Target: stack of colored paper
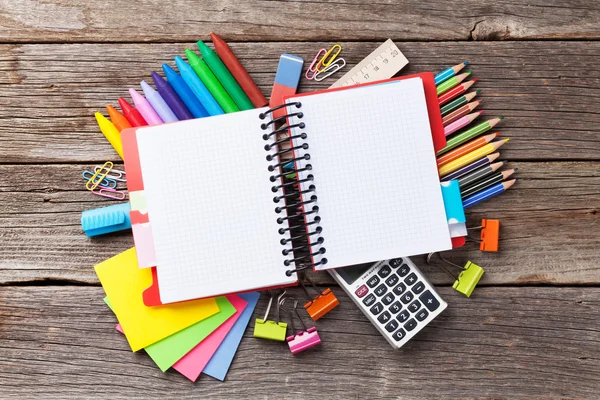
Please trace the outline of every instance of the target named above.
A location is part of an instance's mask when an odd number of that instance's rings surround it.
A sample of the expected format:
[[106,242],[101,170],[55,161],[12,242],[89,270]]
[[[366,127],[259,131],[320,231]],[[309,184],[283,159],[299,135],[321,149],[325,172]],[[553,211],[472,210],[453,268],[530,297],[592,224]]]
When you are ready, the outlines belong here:
[[115,314],[119,322],[116,329],[124,334],[133,352],[144,349],[163,372],[172,367],[192,381],[196,380],[202,372],[220,380],[224,379],[255,307],[259,294],[255,292],[149,307],[144,304],[142,294],[152,283],[152,273],[150,269],[139,267],[134,247],[99,264],[94,268],[106,293],[105,301]]

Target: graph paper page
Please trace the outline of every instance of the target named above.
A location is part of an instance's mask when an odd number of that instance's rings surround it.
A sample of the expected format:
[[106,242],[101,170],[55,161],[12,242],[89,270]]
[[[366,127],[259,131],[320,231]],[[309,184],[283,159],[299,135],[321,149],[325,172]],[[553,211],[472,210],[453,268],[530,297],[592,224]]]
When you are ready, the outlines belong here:
[[271,175],[267,168],[265,145],[259,114],[263,109],[248,111],[139,129],[137,139],[149,219],[153,234],[161,301],[166,303],[293,283],[296,276],[286,277],[282,250],[281,239],[288,236],[279,234],[274,208]]
[[[289,99],[288,102],[300,101],[303,118],[292,122],[305,122],[305,130],[295,130],[294,134],[306,132],[309,149],[298,151],[296,155],[310,154],[310,160],[297,163],[300,169],[310,163],[313,169],[300,174],[301,179],[314,175],[314,181],[302,184],[303,191],[315,184],[316,192],[304,195],[305,202],[313,194],[317,194],[321,229],[326,253],[315,257],[315,263],[326,257],[327,264],[316,269],[326,269],[450,249],[451,241],[441,193],[422,80],[415,78],[396,82]],[[313,234],[310,240],[314,243],[318,236]]]

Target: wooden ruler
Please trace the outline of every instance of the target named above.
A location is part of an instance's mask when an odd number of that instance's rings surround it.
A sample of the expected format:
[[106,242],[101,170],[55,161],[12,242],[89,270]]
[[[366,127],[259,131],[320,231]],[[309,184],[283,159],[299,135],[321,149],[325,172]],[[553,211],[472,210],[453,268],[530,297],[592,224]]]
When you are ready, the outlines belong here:
[[389,39],[381,45],[359,63],[333,84],[329,88],[335,88],[377,81],[391,78],[405,66],[408,64],[408,61],[391,39]]

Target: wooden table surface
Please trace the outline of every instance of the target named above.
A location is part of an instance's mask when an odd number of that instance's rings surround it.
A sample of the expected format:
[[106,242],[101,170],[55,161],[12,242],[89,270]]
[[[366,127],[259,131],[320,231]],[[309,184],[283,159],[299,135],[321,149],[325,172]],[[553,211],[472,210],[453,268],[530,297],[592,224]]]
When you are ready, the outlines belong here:
[[[598,99],[600,95],[600,4],[592,0],[538,0],[504,3],[490,0],[369,2],[361,1],[211,1],[9,0],[0,2],[0,336],[0,397],[147,398],[423,398],[598,398],[600,394],[600,116]],[[332,287],[342,304],[317,324],[324,343],[320,349],[293,357],[285,345],[255,339],[247,332],[224,384],[203,375],[194,385],[173,370],[163,374],[144,353],[132,354],[125,340],[114,330],[115,318],[102,301],[103,293],[92,266],[132,246],[131,234],[126,232],[90,240],[80,231],[80,212],[109,203],[85,191],[80,175],[85,168],[119,158],[98,130],[92,113],[128,94],[127,89],[148,75],[214,30],[227,40],[265,94],[269,94],[280,53],[295,53],[310,61],[319,48],[339,42],[351,67],[390,36],[411,62],[403,72],[435,71],[467,59],[471,64],[486,114],[507,116],[499,130],[512,140],[501,150],[511,167],[518,167],[519,183],[505,195],[468,210],[468,222],[475,226],[483,217],[502,220],[500,253],[482,253],[472,244],[447,256],[458,264],[470,259],[486,268],[486,274],[469,300],[451,289],[451,281],[440,270],[415,259],[448,302],[450,308],[400,351],[394,351],[326,274],[318,282]],[[300,90],[309,91],[329,86],[302,79]],[[263,295],[256,312],[264,311],[266,300]]]

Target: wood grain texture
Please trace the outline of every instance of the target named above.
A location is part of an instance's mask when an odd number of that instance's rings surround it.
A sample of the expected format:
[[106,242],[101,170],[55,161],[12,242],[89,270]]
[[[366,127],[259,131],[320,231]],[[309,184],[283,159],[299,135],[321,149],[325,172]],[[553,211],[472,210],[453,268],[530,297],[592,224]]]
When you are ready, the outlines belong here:
[[[469,243],[465,248],[447,254],[449,259],[462,264],[468,259],[483,266],[487,271],[481,284],[499,284],[552,283],[567,284],[600,283],[600,253],[597,248],[600,238],[600,163],[571,162],[533,163],[529,162],[512,162],[507,166],[520,168],[516,175],[520,180],[515,187],[503,195],[467,210],[468,221],[471,226],[478,226],[482,218],[501,219],[500,253],[481,253],[476,243]],[[0,210],[0,283],[23,282],[48,279],[98,283],[92,266],[132,246],[133,242],[129,231],[89,239],[82,233],[80,223],[81,211],[113,204],[86,191],[80,175],[85,168],[92,170],[92,165],[28,165],[22,166],[0,165],[0,202],[3,206]],[[420,257],[415,259],[435,284],[449,284],[453,281],[437,267],[426,265]],[[329,274],[319,274],[319,282],[330,283]]]
[[225,38],[245,41],[292,40],[378,40],[390,37],[400,40],[468,40],[590,38],[600,38],[600,8],[597,2],[592,0],[505,2],[466,0],[461,2],[404,0],[369,3],[361,0],[331,1],[271,1],[257,0],[237,2],[232,0],[206,1],[181,0],[166,2],[155,0],[127,4],[116,0],[54,0],[50,2],[35,0],[3,0],[0,4],[0,40],[6,42],[45,42],[52,41],[75,42],[136,42],[159,41],[191,41],[215,31],[223,34]]
[[[225,384],[203,375],[195,385],[172,370],[163,374],[143,352],[132,354],[125,340],[114,328],[116,320],[102,300],[104,293],[100,287],[25,287],[0,289],[0,379],[3,397],[17,396],[21,398],[214,398],[287,398],[294,399],[318,396],[334,399],[365,398],[431,399],[461,398],[596,398],[600,384],[600,320],[595,316],[600,303],[600,288],[592,288],[478,288],[470,300],[448,288],[439,290],[450,307],[398,352],[394,351],[340,289],[333,289],[342,304],[316,323],[323,342],[320,348],[293,357],[285,344],[251,338],[252,327],[247,330]],[[267,298],[262,295],[254,318],[264,312]],[[300,296],[299,289],[292,289],[293,295]]]
[[[143,79],[150,80],[150,71],[159,71],[162,62],[172,63],[172,55],[183,54],[185,47],[194,47],[190,44],[146,44],[0,45],[0,87],[0,163],[29,163],[44,162],[60,163],[100,161],[119,158],[97,129],[93,111],[104,111],[105,104],[115,104],[118,97],[127,95],[127,88],[138,84]],[[600,71],[597,60],[600,55],[600,42],[529,42],[471,43],[397,43],[411,62],[403,73],[441,70],[444,66],[469,59],[475,77],[481,78],[475,87],[483,90],[481,108],[490,116],[505,115],[506,119],[498,126],[503,135],[513,139],[501,149],[506,158],[524,160],[600,160],[600,117],[596,102],[589,100],[600,96]],[[331,43],[233,43],[233,48],[265,94],[270,93],[279,55],[284,51],[294,53],[311,61],[317,49]],[[343,55],[352,67],[376,47],[378,43],[355,43],[343,43]],[[334,80],[318,83],[301,79],[300,90],[304,92],[328,87]]]

